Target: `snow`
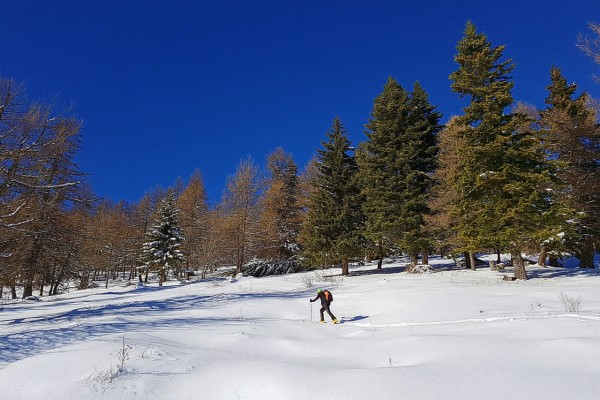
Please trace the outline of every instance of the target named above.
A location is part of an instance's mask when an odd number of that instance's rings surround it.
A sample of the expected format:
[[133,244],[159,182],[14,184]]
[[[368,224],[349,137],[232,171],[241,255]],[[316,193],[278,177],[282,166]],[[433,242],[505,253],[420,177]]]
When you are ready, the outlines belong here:
[[[510,268],[502,271],[456,269],[450,260],[432,258],[428,274],[404,274],[405,262],[388,263],[378,272],[373,264],[351,268],[352,276],[339,278],[340,269],[311,273],[268,277],[197,280],[184,285],[172,280],[162,286],[120,286],[85,290],[52,297],[41,297],[39,302],[10,302],[0,311],[0,385],[3,399],[233,399],[306,399],[320,397],[334,399],[545,399],[596,399],[600,390],[598,367],[600,352],[600,278],[595,271],[529,266],[530,281],[502,282],[502,276],[511,273]],[[335,296],[331,311],[345,320],[339,325],[317,323],[319,311],[318,303],[309,303],[317,288],[329,288]],[[567,311],[561,297],[581,298],[580,311]]]

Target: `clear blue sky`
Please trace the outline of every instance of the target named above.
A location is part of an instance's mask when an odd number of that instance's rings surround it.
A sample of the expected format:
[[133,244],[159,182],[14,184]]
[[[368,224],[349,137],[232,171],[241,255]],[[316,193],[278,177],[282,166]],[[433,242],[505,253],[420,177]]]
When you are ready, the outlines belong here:
[[409,90],[418,79],[446,119],[465,105],[450,89],[448,75],[457,68],[452,56],[469,18],[495,45],[506,44],[505,55],[516,61],[514,98],[542,107],[551,65],[559,65],[568,79],[600,98],[600,86],[590,77],[600,69],[575,47],[577,34],[588,32],[587,22],[600,21],[599,0],[417,1],[309,1],[153,1],[101,0],[56,1],[2,0],[0,10],[0,74],[25,83],[29,98],[51,100],[58,97],[62,104],[74,103],[74,114],[83,120],[83,149],[77,158],[98,196],[136,201],[148,190],[159,185],[168,187],[180,176],[187,180],[196,167],[203,172],[211,202],[219,201],[227,176],[233,174],[240,159],[250,156],[262,166],[266,155],[279,146],[293,154],[301,169],[315,152],[336,115],[340,116],[355,144],[365,139],[363,133],[373,102],[390,74]]

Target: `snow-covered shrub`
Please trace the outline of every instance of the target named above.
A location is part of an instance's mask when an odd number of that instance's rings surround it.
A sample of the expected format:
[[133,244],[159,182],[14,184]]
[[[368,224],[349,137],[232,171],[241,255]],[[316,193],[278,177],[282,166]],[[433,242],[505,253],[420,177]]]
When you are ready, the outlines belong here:
[[430,266],[426,264],[420,264],[408,269],[407,268],[407,272],[414,274],[428,274],[432,272],[432,270]]
[[313,277],[312,277],[307,274],[303,274],[301,277],[301,282],[303,286],[307,289],[312,288],[314,284],[314,280]]
[[244,265],[243,270],[243,275],[246,276],[261,277],[269,275],[276,275],[292,273],[300,271],[300,267],[298,263],[295,259],[277,260],[263,260],[253,259]]
[[315,280],[319,282],[326,282],[335,285],[340,285],[343,280],[344,279],[339,276],[335,276],[330,274],[326,275],[324,271],[319,271],[321,272],[315,272]]

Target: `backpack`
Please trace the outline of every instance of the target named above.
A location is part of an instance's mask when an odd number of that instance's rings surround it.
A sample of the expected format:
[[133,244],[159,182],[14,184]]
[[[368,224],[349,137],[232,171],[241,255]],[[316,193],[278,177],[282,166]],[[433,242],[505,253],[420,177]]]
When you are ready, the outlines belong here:
[[333,296],[330,291],[326,290],[324,292],[325,299],[329,302],[333,302]]

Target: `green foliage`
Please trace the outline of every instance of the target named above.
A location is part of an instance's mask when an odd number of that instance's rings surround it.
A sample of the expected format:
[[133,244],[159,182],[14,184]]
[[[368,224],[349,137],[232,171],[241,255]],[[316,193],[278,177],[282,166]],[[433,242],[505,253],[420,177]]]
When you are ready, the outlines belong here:
[[180,248],[183,237],[183,233],[179,225],[179,211],[175,204],[175,200],[172,192],[169,192],[167,196],[161,203],[158,217],[153,225],[147,234],[149,240],[143,244],[142,255],[142,261],[145,266],[168,270],[166,269],[177,265],[185,260]]
[[506,113],[506,109],[513,101],[511,92],[513,84],[509,75],[514,66],[511,60],[501,61],[505,46],[492,47],[486,36],[477,32],[475,26],[468,22],[463,39],[458,44],[455,60],[459,65],[459,69],[450,75],[453,90],[471,101],[458,121],[465,126],[460,132],[463,141],[462,158],[455,172],[454,188],[458,194],[453,210],[458,221],[458,236],[465,251],[473,251],[487,247],[500,247],[519,251],[527,244],[538,243],[548,236],[553,226],[552,202],[547,191],[552,182],[551,164],[547,160],[534,119],[522,112]]
[[365,233],[373,242],[388,247],[398,243],[403,249],[412,253],[429,247],[423,232],[423,216],[428,213],[427,199],[432,185],[431,175],[435,168],[435,158],[437,154],[436,135],[441,128],[439,121],[441,116],[429,102],[427,94],[418,82],[414,85],[413,92],[409,93],[390,76],[382,93],[376,98],[366,132],[368,140],[361,144],[357,159],[360,169],[359,175],[363,195],[365,199],[363,208],[366,218]]
[[361,254],[363,246],[363,239],[361,233],[363,222],[359,187],[357,181],[357,168],[346,130],[337,116],[333,122],[332,128],[327,132],[328,141],[322,142],[323,148],[318,150],[317,161],[317,175],[312,183],[314,188],[309,199],[308,210],[302,233],[303,254],[311,262],[323,265],[340,263],[355,255]]

